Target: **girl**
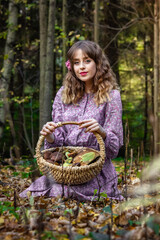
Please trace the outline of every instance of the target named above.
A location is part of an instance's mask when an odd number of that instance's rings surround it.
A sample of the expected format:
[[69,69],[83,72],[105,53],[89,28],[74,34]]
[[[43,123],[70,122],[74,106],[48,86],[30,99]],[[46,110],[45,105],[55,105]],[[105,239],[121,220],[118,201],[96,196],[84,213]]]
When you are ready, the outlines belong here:
[[[52,122],[47,122],[43,127],[40,133],[45,136],[45,148],[49,148],[57,146],[81,146],[93,148],[98,150],[98,144],[93,132],[97,131],[102,137],[104,139],[106,151],[106,158],[105,163],[101,172],[98,176],[98,181],[96,177],[86,183],[75,186],[64,186],[64,193],[66,197],[72,197],[81,200],[91,200],[95,189],[99,189],[99,185],[101,188],[101,192],[107,193],[108,197],[120,200],[124,199],[119,193],[117,187],[117,177],[116,172],[111,160],[117,156],[119,149],[122,145],[123,141],[122,116],[122,108],[120,95],[114,74],[111,69],[110,65],[107,58],[103,53],[101,48],[95,42],[84,40],[75,43],[69,50],[67,55],[68,59],[66,65],[68,69],[63,85],[57,93],[53,104],[52,117]],[[61,196],[62,190],[62,185],[52,181],[45,176],[42,176],[32,183],[30,187],[20,194],[21,197],[26,197],[29,190],[33,196],[39,196],[43,195],[48,196]],[[80,123],[80,127],[73,125],[67,125],[55,129],[57,122],[63,122],[66,121],[75,121]]]

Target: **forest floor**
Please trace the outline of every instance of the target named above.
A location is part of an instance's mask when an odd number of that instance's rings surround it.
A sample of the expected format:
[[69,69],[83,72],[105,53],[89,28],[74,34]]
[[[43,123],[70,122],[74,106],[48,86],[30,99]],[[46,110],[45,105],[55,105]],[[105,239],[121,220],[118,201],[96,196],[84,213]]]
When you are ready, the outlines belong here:
[[113,161],[118,175],[118,186],[124,197],[124,201],[120,202],[115,200],[111,200],[105,195],[101,194],[99,201],[85,202],[80,202],[70,199],[63,199],[59,196],[58,198],[32,197],[28,192],[28,198],[23,199],[18,196],[19,193],[30,185],[37,175],[36,163],[35,159],[30,160],[26,159],[10,163],[10,159],[5,159],[0,166],[0,239],[6,240],[17,239],[24,240],[37,239],[42,240],[49,239],[68,240],[66,239],[77,240],[88,240],[127,239],[131,240],[146,239],[160,239],[160,233],[159,229],[160,223],[160,207],[159,188],[153,188],[158,185],[155,179],[142,181],[142,176],[141,172],[142,168],[150,163],[144,161],[140,161],[131,165],[130,161],[125,165],[123,160],[118,160]]

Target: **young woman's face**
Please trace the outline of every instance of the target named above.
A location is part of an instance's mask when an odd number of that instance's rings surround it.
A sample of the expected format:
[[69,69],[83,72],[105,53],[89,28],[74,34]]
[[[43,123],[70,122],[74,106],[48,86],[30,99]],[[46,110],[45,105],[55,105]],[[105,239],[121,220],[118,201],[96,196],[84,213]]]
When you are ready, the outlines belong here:
[[75,53],[73,59],[73,65],[74,71],[78,79],[79,79],[84,82],[88,84],[91,83],[92,85],[92,81],[96,73],[96,64],[93,59],[89,58],[81,49],[78,49]]

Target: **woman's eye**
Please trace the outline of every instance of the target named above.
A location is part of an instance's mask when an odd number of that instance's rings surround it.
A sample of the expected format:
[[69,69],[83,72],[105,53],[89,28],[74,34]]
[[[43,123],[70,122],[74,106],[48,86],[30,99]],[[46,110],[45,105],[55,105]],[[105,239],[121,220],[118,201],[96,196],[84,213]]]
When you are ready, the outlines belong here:
[[76,65],[80,62],[74,62],[75,66]]
[[88,59],[87,58],[86,63],[90,63],[91,61],[92,60]]

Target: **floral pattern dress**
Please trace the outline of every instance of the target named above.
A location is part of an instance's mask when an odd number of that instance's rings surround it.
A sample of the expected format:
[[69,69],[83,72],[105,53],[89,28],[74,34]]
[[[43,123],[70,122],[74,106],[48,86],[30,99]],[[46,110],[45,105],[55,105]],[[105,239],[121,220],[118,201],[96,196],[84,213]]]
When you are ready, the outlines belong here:
[[[62,185],[57,183],[52,179],[44,175],[36,180],[25,190],[19,195],[22,197],[26,197],[29,190],[33,196],[39,196],[44,195],[50,197],[54,197],[61,196],[63,190],[65,197],[69,197],[84,201],[85,200],[91,200],[94,194],[94,190],[101,188],[101,192],[107,193],[108,197],[115,199],[122,200],[123,198],[120,194],[117,188],[117,174],[111,160],[117,157],[120,148],[123,144],[122,112],[122,107],[120,93],[117,89],[110,92],[110,100],[98,106],[94,103],[94,95],[85,93],[82,99],[76,104],[64,104],[61,99],[61,93],[63,88],[62,86],[57,93],[53,104],[52,119],[55,122],[74,121],[78,122],[83,120],[92,118],[96,119],[101,126],[105,129],[106,133],[105,143],[106,155],[105,163],[102,170],[99,175],[88,182],[80,185],[69,186],[65,185],[62,190]],[[89,132],[85,133],[85,129],[79,129],[78,125],[64,125],[64,126],[57,128],[54,133],[55,142],[51,144],[45,141],[44,147],[49,148],[57,146],[81,146],[93,148],[99,150],[97,140],[94,134]]]

